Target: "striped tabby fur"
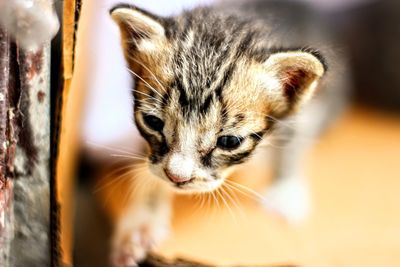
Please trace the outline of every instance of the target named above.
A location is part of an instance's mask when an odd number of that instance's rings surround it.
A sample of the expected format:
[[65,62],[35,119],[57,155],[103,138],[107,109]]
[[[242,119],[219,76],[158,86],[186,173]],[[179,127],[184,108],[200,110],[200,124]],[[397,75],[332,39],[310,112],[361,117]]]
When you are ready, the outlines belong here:
[[[279,122],[300,111],[307,115],[307,104],[317,89],[322,91],[309,106],[317,106],[327,99],[319,115],[309,111],[310,117],[316,116],[316,125],[323,124],[328,114],[339,106],[338,101],[341,90],[336,90],[339,86],[326,89],[325,83],[333,78],[336,71],[335,65],[327,67],[332,52],[319,45],[314,49],[314,44],[321,44],[315,37],[320,36],[318,29],[308,22],[311,13],[299,6],[287,7],[283,4],[266,5],[262,0],[211,7],[203,7],[188,11],[174,17],[162,18],[132,6],[122,5],[111,10],[111,15],[120,28],[122,43],[128,67],[136,83],[133,93],[134,99],[134,118],[139,131],[149,144],[149,167],[156,176],[161,179],[163,185],[181,192],[201,192],[214,190],[223,184],[228,168],[249,159],[262,139],[270,134],[272,130],[281,131]],[[296,152],[283,150],[277,153],[275,176],[295,176],[299,159]],[[128,258],[140,259],[133,250],[131,255],[120,254],[123,231],[116,239],[117,262],[123,262]],[[291,132],[294,142],[287,147],[302,149],[296,140],[297,130]],[[235,140],[240,143],[232,147],[224,146]],[[128,218],[135,220],[135,212],[130,210]]]

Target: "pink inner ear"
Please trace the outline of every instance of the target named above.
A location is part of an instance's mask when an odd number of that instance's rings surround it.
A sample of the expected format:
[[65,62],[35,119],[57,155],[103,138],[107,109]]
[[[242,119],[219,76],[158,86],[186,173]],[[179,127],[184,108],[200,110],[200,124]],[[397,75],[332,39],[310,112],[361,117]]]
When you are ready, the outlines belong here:
[[296,101],[301,95],[302,94],[308,79],[309,79],[310,74],[305,71],[301,69],[299,69],[289,68],[284,71],[283,78],[283,86],[284,94],[289,102],[290,103],[292,103]]

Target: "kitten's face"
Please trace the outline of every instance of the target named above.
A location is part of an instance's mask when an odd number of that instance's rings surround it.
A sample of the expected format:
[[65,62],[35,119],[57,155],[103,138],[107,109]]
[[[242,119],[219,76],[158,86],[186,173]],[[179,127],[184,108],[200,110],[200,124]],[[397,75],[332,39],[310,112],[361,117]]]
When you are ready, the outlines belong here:
[[196,81],[188,78],[189,74],[174,75],[173,79],[165,80],[156,74],[173,68],[172,63],[154,65],[146,70],[142,70],[141,76],[149,79],[143,81],[138,81],[135,94],[135,118],[137,126],[150,145],[151,151],[150,159],[152,172],[178,189],[189,191],[211,191],[223,183],[225,171],[228,167],[241,163],[248,159],[258,143],[271,125],[267,117],[270,112],[266,94],[260,87],[261,81],[257,81],[257,64],[249,63],[245,69],[243,61],[241,66],[235,66],[241,70],[234,70],[221,89],[217,89],[222,85],[225,71],[221,71],[222,76],[218,77],[208,85],[201,85],[196,89]]
[[159,177],[178,190],[185,192],[197,192],[214,190],[224,182],[227,168],[243,162],[249,158],[259,142],[272,126],[270,118],[288,114],[310,97],[324,71],[324,67],[318,58],[309,52],[299,50],[295,51],[272,53],[268,51],[259,31],[251,29],[245,24],[224,17],[210,16],[208,12],[196,11],[174,19],[162,20],[132,8],[122,7],[114,10],[111,14],[121,28],[125,55],[131,72],[136,81],[136,86],[134,91],[135,105],[134,117],[139,130],[150,146],[150,169]]

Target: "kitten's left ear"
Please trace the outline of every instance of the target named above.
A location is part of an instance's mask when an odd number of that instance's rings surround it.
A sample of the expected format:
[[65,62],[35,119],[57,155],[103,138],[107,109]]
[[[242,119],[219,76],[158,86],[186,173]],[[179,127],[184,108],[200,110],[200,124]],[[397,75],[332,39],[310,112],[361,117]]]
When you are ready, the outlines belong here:
[[119,26],[124,47],[126,48],[138,50],[151,50],[157,48],[157,43],[165,39],[165,29],[163,25],[163,19],[133,6],[127,5],[121,5],[113,8],[110,12],[112,18]]
[[279,90],[279,92],[286,104],[286,110],[289,112],[296,109],[311,98],[317,87],[319,81],[326,71],[325,61],[319,53],[309,50],[299,50],[295,51],[285,51],[273,53],[269,57],[264,64],[270,77],[273,76],[275,87],[278,86],[275,90]]

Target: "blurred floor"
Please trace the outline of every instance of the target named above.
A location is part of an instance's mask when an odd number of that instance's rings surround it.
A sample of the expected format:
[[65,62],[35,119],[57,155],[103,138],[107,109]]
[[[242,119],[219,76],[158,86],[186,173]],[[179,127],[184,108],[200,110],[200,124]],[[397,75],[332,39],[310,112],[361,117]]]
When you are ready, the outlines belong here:
[[[305,160],[305,172],[310,179],[314,208],[308,222],[297,226],[290,225],[275,215],[267,212],[252,198],[236,193],[239,205],[230,204],[231,210],[225,207],[220,199],[219,206],[204,205],[200,210],[201,200],[195,197],[178,197],[175,202],[175,212],[172,237],[161,246],[162,255],[171,256],[180,256],[221,265],[235,264],[257,265],[291,263],[299,266],[316,267],[355,267],[400,266],[400,117],[394,118],[359,108],[353,108],[346,113],[316,144]],[[105,251],[108,236],[100,226],[94,227],[96,220],[108,221],[99,213],[94,215],[95,208],[80,203],[88,203],[88,194],[80,192],[81,197],[77,201],[78,213],[76,227],[77,241],[75,259],[76,266],[106,266]],[[258,191],[267,182],[266,171],[259,168],[265,164],[255,162],[235,175],[237,181]],[[107,200],[115,207],[121,203],[115,197]],[[115,214],[117,208],[113,208],[109,214]]]
[[[176,212],[173,235],[162,247],[163,254],[170,256],[178,255],[220,264],[246,264],[293,263],[303,266],[368,267],[387,266],[400,266],[400,118],[391,118],[372,112],[360,109],[352,109],[318,142],[307,159],[306,172],[310,178],[314,203],[313,212],[308,222],[301,226],[295,227],[268,213],[254,201],[246,197],[241,197],[240,208],[242,215],[234,205],[230,205],[236,218],[232,216],[227,208],[215,206],[199,212],[200,201],[190,197],[180,197],[176,203]],[[255,176],[261,184],[263,179],[261,171],[255,165],[250,168],[251,174],[242,172],[240,182],[256,188]],[[252,184],[247,183],[252,178]]]

